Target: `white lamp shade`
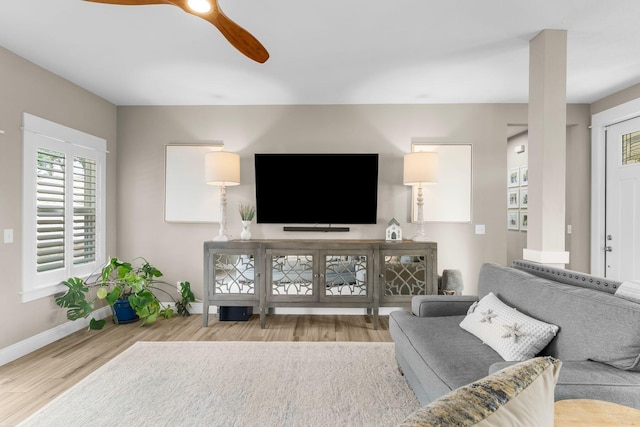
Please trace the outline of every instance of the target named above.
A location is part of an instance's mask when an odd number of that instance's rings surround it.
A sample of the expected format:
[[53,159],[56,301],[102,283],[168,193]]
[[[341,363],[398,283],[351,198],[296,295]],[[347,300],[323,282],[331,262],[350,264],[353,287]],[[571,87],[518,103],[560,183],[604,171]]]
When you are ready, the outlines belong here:
[[437,182],[438,170],[438,152],[412,152],[404,155],[404,168],[403,181],[404,185],[414,186],[426,183],[433,183]]
[[222,151],[213,151],[205,154],[205,179],[207,184],[218,186],[231,186],[240,184],[240,158],[238,154]]

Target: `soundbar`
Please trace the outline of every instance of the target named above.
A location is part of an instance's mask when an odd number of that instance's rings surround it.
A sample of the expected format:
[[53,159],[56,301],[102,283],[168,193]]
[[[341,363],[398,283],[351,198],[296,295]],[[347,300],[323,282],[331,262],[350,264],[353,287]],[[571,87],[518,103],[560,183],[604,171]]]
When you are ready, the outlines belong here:
[[284,226],[282,231],[296,231],[319,232],[346,232],[350,231],[350,227],[324,227],[302,226]]

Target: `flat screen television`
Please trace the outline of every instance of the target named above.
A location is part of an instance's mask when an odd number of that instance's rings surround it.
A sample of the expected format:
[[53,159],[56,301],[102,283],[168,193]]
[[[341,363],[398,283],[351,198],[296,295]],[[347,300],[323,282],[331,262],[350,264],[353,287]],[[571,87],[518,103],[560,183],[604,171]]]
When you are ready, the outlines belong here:
[[255,163],[256,215],[258,223],[290,224],[375,224],[377,219],[378,167],[378,154],[255,154]]

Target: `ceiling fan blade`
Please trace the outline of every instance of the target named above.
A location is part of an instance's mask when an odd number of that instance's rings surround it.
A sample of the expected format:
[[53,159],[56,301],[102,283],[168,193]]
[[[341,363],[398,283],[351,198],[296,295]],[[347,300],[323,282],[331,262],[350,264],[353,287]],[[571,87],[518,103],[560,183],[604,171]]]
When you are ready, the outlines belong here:
[[193,10],[188,4],[188,0],[83,0],[90,2],[118,5],[144,5],[167,4],[178,6],[186,12],[199,17],[213,24],[232,45],[239,51],[249,58],[259,63],[263,63],[269,58],[269,54],[266,49],[256,38],[243,28],[225,15],[220,8],[217,0],[209,0],[212,8],[207,12],[198,12]]
[[173,4],[167,0],[85,0],[83,1],[91,2],[108,4],[121,5],[143,5],[164,4]]
[[167,0],[181,8],[186,12],[199,17],[213,24],[232,45],[239,51],[249,58],[259,63],[263,63],[269,58],[269,54],[264,46],[252,35],[246,30],[226,16],[220,8],[218,4],[218,0],[209,0],[211,4],[211,11],[203,13],[193,11],[188,5],[188,0]]
[[211,19],[205,18],[214,25],[233,46],[239,51],[251,59],[257,62],[262,63],[266,62],[269,57],[269,54],[265,47],[251,34],[221,12],[219,14],[211,16]]

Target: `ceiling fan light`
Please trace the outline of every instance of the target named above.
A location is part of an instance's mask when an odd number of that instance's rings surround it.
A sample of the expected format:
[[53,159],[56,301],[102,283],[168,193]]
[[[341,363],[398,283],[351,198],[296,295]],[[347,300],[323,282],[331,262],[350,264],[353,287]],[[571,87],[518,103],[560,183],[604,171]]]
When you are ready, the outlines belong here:
[[210,0],[188,0],[187,5],[194,11],[200,13],[206,13],[210,11],[211,9],[211,5],[209,1]]

